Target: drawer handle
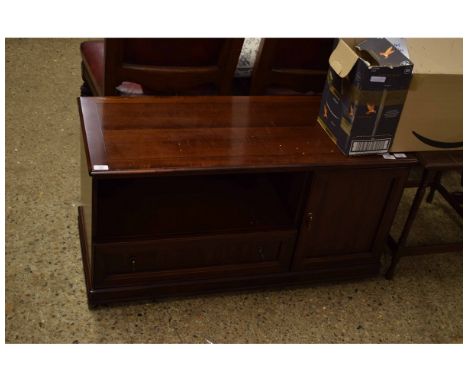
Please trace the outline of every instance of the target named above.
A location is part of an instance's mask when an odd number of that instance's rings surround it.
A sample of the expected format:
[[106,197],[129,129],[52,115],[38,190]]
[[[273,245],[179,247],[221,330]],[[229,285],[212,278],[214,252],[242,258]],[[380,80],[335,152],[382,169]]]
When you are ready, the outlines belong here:
[[307,213],[307,228],[310,229],[312,225],[313,218],[313,214],[314,213],[311,212]]
[[132,268],[132,272],[136,272],[136,259],[133,257],[131,257],[130,260]]

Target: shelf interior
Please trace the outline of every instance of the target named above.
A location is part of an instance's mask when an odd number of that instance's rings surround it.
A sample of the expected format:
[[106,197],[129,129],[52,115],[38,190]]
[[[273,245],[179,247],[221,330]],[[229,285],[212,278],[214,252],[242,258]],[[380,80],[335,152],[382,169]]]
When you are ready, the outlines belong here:
[[213,234],[227,232],[246,232],[282,229],[296,229],[298,212],[306,173],[293,173],[248,174],[191,176],[175,176],[148,178],[125,178],[100,180],[97,190],[97,239],[106,239],[142,237],[152,238],[176,235]]

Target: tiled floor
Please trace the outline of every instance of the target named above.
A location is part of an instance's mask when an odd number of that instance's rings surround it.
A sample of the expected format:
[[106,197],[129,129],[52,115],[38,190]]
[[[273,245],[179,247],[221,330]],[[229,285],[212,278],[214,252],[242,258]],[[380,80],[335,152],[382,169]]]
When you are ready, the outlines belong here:
[[[11,343],[340,343],[462,343],[462,253],[403,259],[393,283],[381,277],[355,282],[317,285],[303,288],[224,294],[99,308],[91,312],[87,307],[80,255],[76,215],[79,201],[79,120],[76,101],[81,83],[80,74],[79,40],[51,39],[8,39],[6,43],[6,342]],[[420,242],[460,239],[462,222],[437,196],[432,206],[426,206],[413,232]],[[394,228],[399,228],[414,190],[405,193]],[[455,175],[449,179],[456,188],[458,179]],[[438,227],[431,228],[433,221],[439,221]]]

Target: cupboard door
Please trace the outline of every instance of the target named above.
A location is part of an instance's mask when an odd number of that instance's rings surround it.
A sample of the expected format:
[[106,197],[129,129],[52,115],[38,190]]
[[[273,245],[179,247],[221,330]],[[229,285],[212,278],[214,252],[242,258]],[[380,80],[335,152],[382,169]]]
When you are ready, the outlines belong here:
[[307,202],[293,265],[294,270],[303,270],[337,266],[350,266],[354,264],[377,263],[399,202],[408,173],[406,168],[400,169],[365,169],[323,170],[313,173],[309,197]]

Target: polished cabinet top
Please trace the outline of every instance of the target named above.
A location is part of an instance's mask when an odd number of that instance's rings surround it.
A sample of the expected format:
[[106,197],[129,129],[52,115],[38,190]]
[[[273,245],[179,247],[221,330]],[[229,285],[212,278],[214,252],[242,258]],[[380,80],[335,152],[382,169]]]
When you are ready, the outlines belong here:
[[116,175],[134,175],[150,173],[185,173],[307,169],[325,166],[392,166],[414,163],[415,159],[384,160],[379,154],[360,157],[348,157],[342,154],[316,121],[320,100],[318,96],[260,96],[250,97],[200,96],[196,97],[83,97],[79,99],[81,121],[90,174],[99,176]]

